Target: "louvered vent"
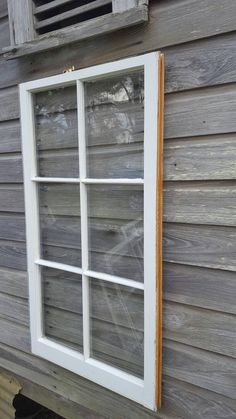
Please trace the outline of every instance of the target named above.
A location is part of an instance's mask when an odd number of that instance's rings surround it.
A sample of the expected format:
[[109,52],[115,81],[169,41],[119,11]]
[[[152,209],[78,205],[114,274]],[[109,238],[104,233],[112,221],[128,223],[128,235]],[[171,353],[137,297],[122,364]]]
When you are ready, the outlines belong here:
[[112,0],[33,0],[34,6],[35,29],[38,35],[44,34],[56,30],[70,26],[78,23],[87,21],[94,18],[112,13]]

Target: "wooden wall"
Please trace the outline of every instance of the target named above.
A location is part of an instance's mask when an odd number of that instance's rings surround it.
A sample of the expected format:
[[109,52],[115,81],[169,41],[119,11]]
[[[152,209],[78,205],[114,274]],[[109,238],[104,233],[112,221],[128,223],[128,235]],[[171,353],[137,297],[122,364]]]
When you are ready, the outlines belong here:
[[[149,24],[46,53],[7,62],[0,56],[0,342],[0,366],[17,374],[24,384],[25,393],[71,419],[104,418],[148,419],[153,418],[232,419],[236,417],[236,230],[236,65],[235,0],[222,0],[218,2],[210,0],[152,0],[150,8],[150,20]],[[165,152],[164,175],[164,292],[163,407],[158,414],[153,414],[132,402],[30,354],[29,323],[27,292],[24,210],[18,92],[17,83],[59,73],[72,65],[79,68],[157,49],[164,51],[166,58]],[[0,47],[8,45],[9,39],[6,0],[0,0]]]

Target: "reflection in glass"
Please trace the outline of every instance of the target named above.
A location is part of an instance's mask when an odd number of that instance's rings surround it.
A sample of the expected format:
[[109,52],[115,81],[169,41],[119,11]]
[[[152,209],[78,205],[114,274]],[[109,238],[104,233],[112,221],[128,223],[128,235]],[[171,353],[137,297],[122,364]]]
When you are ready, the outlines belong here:
[[42,282],[43,308],[43,323],[45,336],[58,342],[82,352],[83,352],[83,332],[82,309],[82,289],[81,276],[76,274],[60,270],[43,267],[41,268]]
[[34,95],[35,123],[35,130],[37,149],[38,177],[79,177],[78,141],[77,110],[76,85],[73,86],[44,91]]
[[97,185],[88,185],[88,238],[89,260],[89,268],[93,270],[138,281],[143,282],[143,188],[139,186]]
[[143,377],[143,369],[144,357],[143,353],[144,327],[144,309],[143,292],[139,290],[90,278],[90,328],[91,350],[91,357],[104,362],[139,377]]
[[144,129],[144,74],[143,70],[139,70],[132,72],[118,75],[99,80],[89,82],[85,82],[85,106],[87,153],[87,176],[93,178],[139,178],[143,177],[143,151]]
[[80,213],[80,203],[79,184],[70,184],[44,183],[39,185],[39,205],[41,244],[41,257],[44,259],[66,264],[73,265],[81,267],[81,236]]

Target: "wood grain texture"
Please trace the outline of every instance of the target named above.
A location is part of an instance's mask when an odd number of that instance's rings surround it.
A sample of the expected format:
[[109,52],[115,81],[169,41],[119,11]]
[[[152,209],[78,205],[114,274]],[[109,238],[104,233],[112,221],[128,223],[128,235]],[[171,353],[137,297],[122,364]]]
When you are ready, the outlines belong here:
[[211,419],[221,418],[222,419],[234,419],[236,412],[236,401],[231,399],[199,387],[184,382],[179,380],[168,378],[170,377],[164,377],[163,384],[164,393],[163,398],[163,407],[160,412],[162,418],[188,418],[201,419],[204,417]]
[[164,176],[165,180],[173,181],[182,180],[217,180],[235,179],[236,175],[235,167],[236,151],[236,136],[234,133],[231,134],[210,135],[206,136],[180,139],[165,140],[164,163]]
[[200,387],[230,398],[235,399],[236,382],[235,378],[236,372],[236,366],[235,359],[216,354],[179,343],[168,341],[164,342],[164,366],[163,370],[164,374],[169,376]]
[[182,224],[170,224],[164,227],[164,250],[163,257],[164,261],[211,268],[232,271],[236,271],[235,255],[236,231],[234,227],[205,226]]
[[7,45],[10,45],[10,34],[8,18],[7,16],[0,18],[0,52],[1,54],[2,48],[9,46]]
[[28,292],[27,273],[24,271],[15,270],[15,269],[0,268],[0,288],[2,293],[8,294],[12,296],[20,297],[24,298],[28,298]]
[[236,334],[235,325],[236,319],[235,315],[219,313],[201,308],[195,308],[176,303],[165,302],[164,307],[163,320],[164,318],[164,337],[179,342],[184,343],[193,347],[203,349],[231,357],[236,358]]
[[166,100],[165,115],[165,138],[179,138],[184,137],[215,134],[235,132],[236,126],[234,116],[236,109],[236,86],[233,84],[226,86],[221,86],[193,91],[177,93],[173,93],[167,96]]
[[178,264],[168,263],[164,263],[164,279],[163,283],[164,287],[164,298],[169,301],[177,302],[185,304],[228,313],[236,314],[235,299],[235,292],[236,286],[235,273],[225,271]]
[[21,185],[6,185],[2,184],[1,186],[0,184],[0,194],[1,198],[0,203],[0,211],[3,212],[18,212],[23,213],[24,211],[24,195],[23,186]]
[[[178,91],[200,87],[204,87],[236,81],[235,60],[235,41],[236,37],[235,33],[229,33],[207,39],[197,41],[193,43],[180,45],[164,49],[166,60],[166,75],[165,88],[166,92]],[[1,75],[0,88],[14,85],[17,83],[51,75],[61,73],[64,69],[73,65],[77,68],[80,68],[101,63],[114,59],[117,59],[140,52],[146,52],[144,46],[149,44],[149,32],[146,31],[155,22],[156,14],[153,19],[151,13],[150,22],[147,28],[142,28],[143,33],[143,37],[142,41],[139,40],[138,27],[132,34],[133,43],[126,46],[124,50],[120,46],[116,45],[116,49],[113,50],[108,37],[103,37],[101,42],[97,40],[90,42],[81,43],[79,48],[71,46],[71,48],[64,49],[62,54],[61,49],[57,49],[43,53],[43,60],[41,54],[35,56],[33,60],[28,56],[10,62],[0,57],[0,69]],[[158,38],[153,37],[153,43],[156,42],[156,46],[153,45],[153,49],[158,48]],[[159,8],[159,2],[150,4],[152,8]],[[136,46],[135,39],[140,47],[140,51],[135,51]],[[120,36],[113,40],[118,44]],[[122,41],[127,43],[127,39],[122,37]],[[90,54],[86,54],[88,47],[91,52]]]
[[164,188],[164,221],[169,222],[192,224],[203,224],[219,226],[230,226],[234,227],[236,222],[236,189],[234,181],[220,182],[203,182],[166,182]]
[[121,13],[107,14],[99,17],[75,24],[59,30],[50,32],[49,34],[45,34],[28,42],[22,43],[17,46],[14,45],[3,49],[6,59],[12,59],[26,55],[33,54],[54,48],[66,45],[98,36],[102,33],[106,33],[114,32],[120,29],[125,28],[146,22],[148,21],[148,13],[147,9],[143,4],[134,9],[126,10]]

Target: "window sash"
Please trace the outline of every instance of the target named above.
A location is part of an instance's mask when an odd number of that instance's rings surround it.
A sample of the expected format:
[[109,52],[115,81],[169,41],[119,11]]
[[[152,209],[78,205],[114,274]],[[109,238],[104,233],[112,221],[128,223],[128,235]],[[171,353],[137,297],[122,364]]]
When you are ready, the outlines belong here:
[[[26,83],[20,85],[21,120],[22,132],[25,196],[27,246],[27,255],[29,283],[30,323],[32,351],[35,354],[76,373],[149,408],[155,410],[156,406],[156,379],[157,375],[156,352],[157,345],[156,338],[156,328],[158,324],[156,303],[157,299],[156,274],[158,270],[156,255],[156,215],[157,203],[156,199],[157,163],[157,141],[158,89],[159,77],[158,68],[160,57],[159,53],[151,53],[145,55],[114,62]],[[92,79],[95,80],[106,75],[117,74],[126,70],[144,68],[144,179],[90,179],[86,177],[86,154],[83,83]],[[144,184],[144,284],[132,280],[92,271],[88,269],[87,217],[86,184]],[[90,357],[89,296],[89,275],[94,278],[144,290],[144,380],[116,368]],[[35,139],[33,102],[32,97],[34,93],[52,88],[69,85],[76,81],[77,87],[78,123],[80,178],[41,178],[37,176],[37,161]],[[38,210],[39,206],[37,188],[39,182],[57,182],[80,183],[82,259],[82,269],[59,263],[47,261],[40,258],[40,231]],[[46,266],[82,274],[83,322],[84,355],[53,341],[43,335],[42,296],[40,266]]]

